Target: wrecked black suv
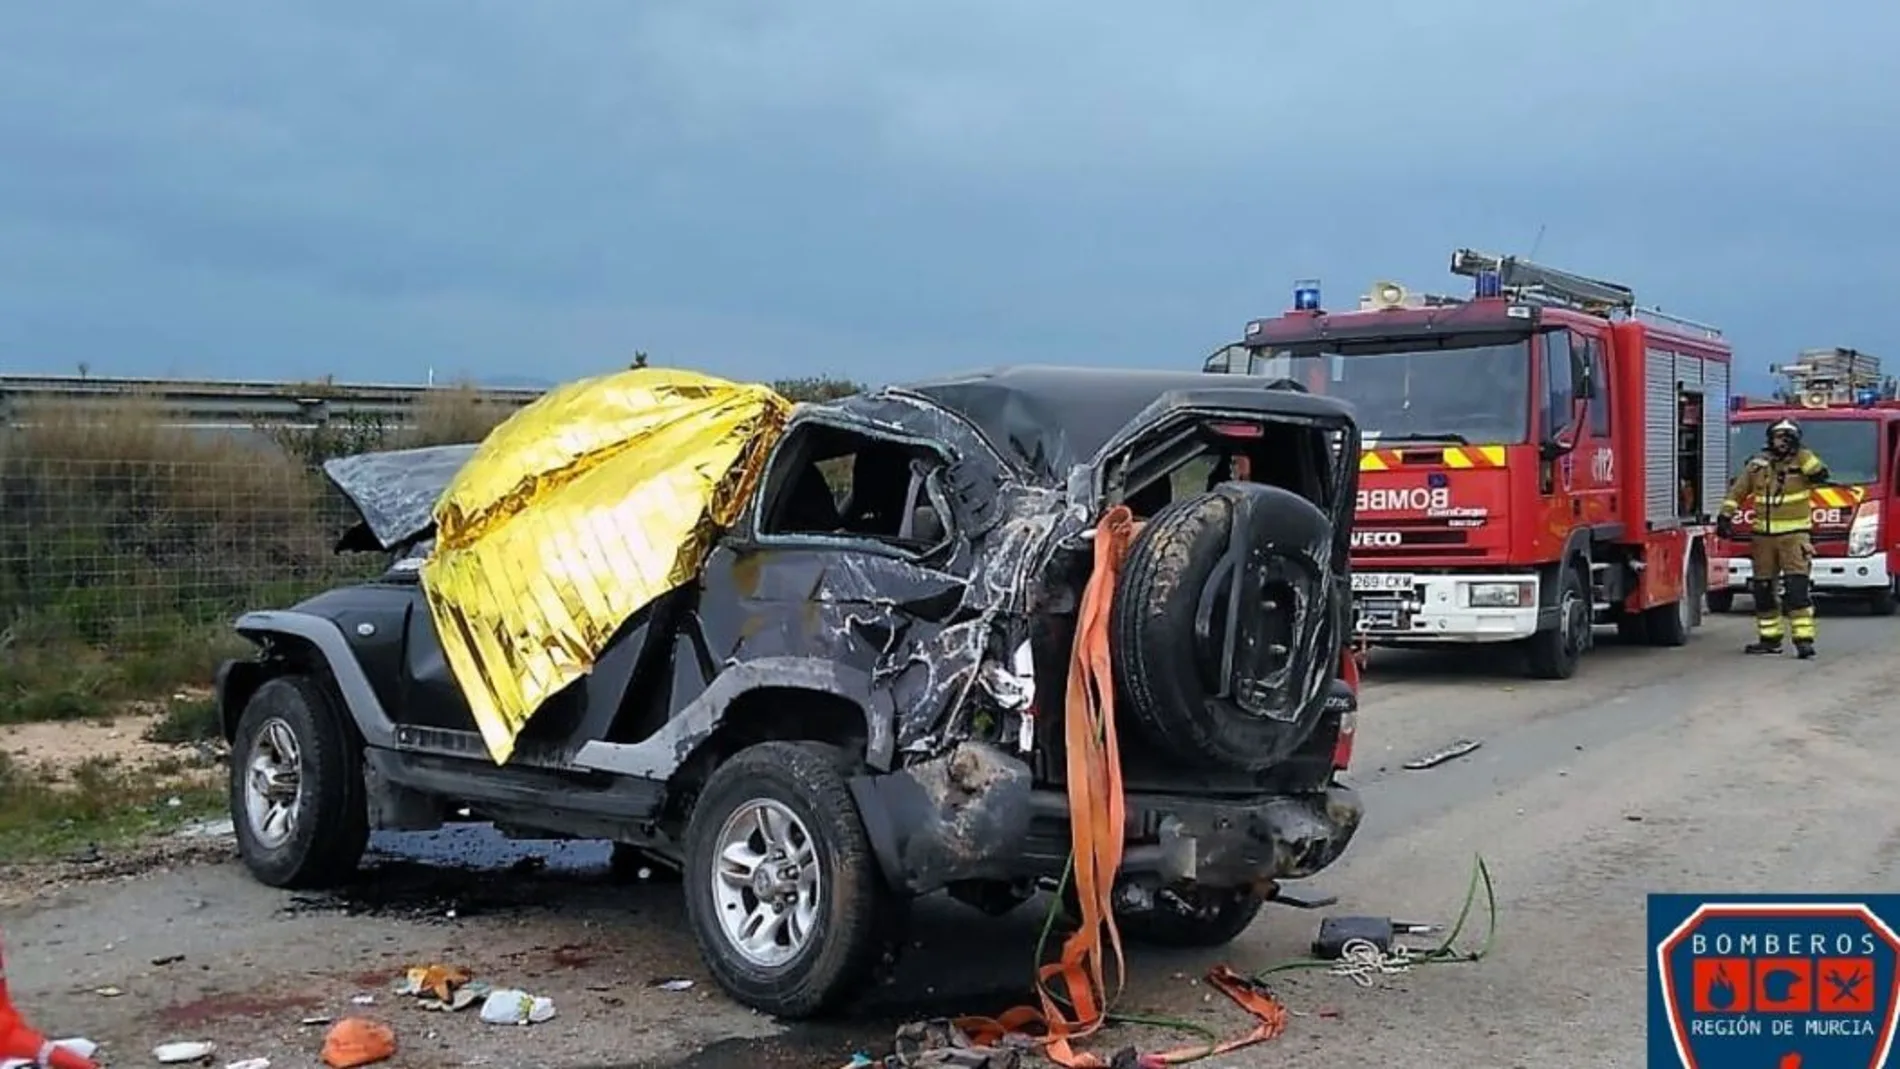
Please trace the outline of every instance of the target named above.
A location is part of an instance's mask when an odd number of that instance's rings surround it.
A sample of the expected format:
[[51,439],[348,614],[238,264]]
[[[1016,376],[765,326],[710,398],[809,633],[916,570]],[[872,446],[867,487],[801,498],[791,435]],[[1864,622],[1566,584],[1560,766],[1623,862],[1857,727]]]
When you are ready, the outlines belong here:
[[740,1003],[784,1017],[812,1015],[848,999],[900,945],[904,902],[940,890],[997,914],[1058,883],[1070,851],[1063,697],[1097,520],[1122,503],[1140,522],[1122,569],[1109,627],[1127,816],[1125,854],[1111,900],[1128,937],[1176,945],[1220,945],[1242,932],[1283,881],[1312,875],[1337,859],[1360,824],[1360,801],[1334,778],[1350,756],[1355,700],[1345,648],[1349,538],[1360,440],[1348,407],[1250,378],[1086,368],[1013,368],[896,387],[792,409],[735,518],[709,543],[697,572],[623,621],[582,677],[539,707],[505,763],[491,759],[447,660],[418,575],[436,532],[429,511],[475,447],[415,450],[333,460],[326,471],[366,518],[346,543],[391,551],[397,561],[383,577],[235,621],[258,654],[221,667],[218,696],[232,752],[231,798],[242,858],[263,883],[288,887],[340,882],[356,870],[370,827],[418,830],[456,819],[488,821],[515,837],[607,839],[682,875],[691,927],[711,973]]

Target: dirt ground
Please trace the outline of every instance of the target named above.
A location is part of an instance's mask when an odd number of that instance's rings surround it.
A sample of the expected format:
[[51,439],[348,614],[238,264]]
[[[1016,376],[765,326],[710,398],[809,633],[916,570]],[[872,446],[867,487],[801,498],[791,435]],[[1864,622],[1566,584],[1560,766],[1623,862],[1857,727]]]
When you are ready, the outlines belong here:
[[[1483,1066],[1629,1067],[1644,1061],[1644,896],[1651,891],[1833,891],[1900,887],[1900,723],[1889,703],[1900,682],[1896,623],[1845,610],[1823,616],[1819,660],[1743,658],[1747,619],[1718,616],[1683,650],[1600,648],[1571,682],[1530,682],[1486,655],[1381,654],[1368,684],[1355,773],[1370,815],[1344,860],[1301,891],[1341,896],[1331,911],[1446,923],[1463,899],[1474,853],[1482,852],[1496,878],[1502,918],[1495,952],[1481,964],[1424,967],[1365,986],[1319,972],[1292,974],[1274,987],[1296,1014],[1283,1038],[1206,1064],[1327,1069],[1432,1063]],[[315,1065],[323,1029],[302,1019],[366,1012],[397,1028],[400,1066],[668,1066],[825,1069],[887,1051],[896,1024],[917,1017],[1000,1010],[1026,995],[1040,903],[994,921],[948,901],[919,906],[914,947],[895,980],[842,1022],[787,1026],[736,1008],[712,989],[691,948],[675,887],[608,883],[597,846],[499,845],[479,831],[383,837],[360,885],[342,894],[297,897],[250,882],[215,835],[173,842],[155,869],[140,855],[106,859],[104,878],[76,866],[40,877],[32,902],[0,908],[14,995],[44,1030],[101,1040],[108,1065],[152,1065],[151,1046],[169,1040],[214,1040],[217,1064],[262,1055],[280,1067]],[[1301,954],[1319,915],[1279,908],[1221,954],[1132,952],[1124,1010],[1186,1017],[1228,1031],[1246,1022],[1196,979],[1219,959],[1248,972]],[[436,961],[464,965],[486,980],[552,997],[559,1015],[540,1025],[513,1028],[407,1006],[388,986],[405,966]],[[1404,770],[1403,761],[1466,737],[1483,747],[1428,771]],[[1153,1035],[1127,1032],[1094,1042],[1103,1053]],[[694,982],[683,992],[658,986],[675,978]]]
[[150,767],[176,755],[179,747],[146,742],[143,736],[163,715],[156,712],[134,712],[107,720],[78,720],[7,725],[0,725],[0,750],[29,765],[48,765],[65,772],[89,759],[102,759],[119,763],[126,767]]

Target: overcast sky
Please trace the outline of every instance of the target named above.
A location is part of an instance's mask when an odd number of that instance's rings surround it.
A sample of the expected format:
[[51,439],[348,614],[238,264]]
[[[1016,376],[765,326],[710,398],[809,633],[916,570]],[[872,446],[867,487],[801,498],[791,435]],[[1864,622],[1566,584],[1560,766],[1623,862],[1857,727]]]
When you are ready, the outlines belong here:
[[975,2],[643,0],[14,3],[0,7],[0,369],[108,374],[419,381],[427,374],[566,378],[622,365],[632,351],[741,378],[828,372],[872,381],[1008,361],[1193,366],[1256,316],[1284,308],[1292,278],[1319,275],[1330,305],[1348,305],[1375,277],[1464,292],[1444,264],[1457,245],[1525,252],[1543,230],[1538,260],[1632,284],[1643,301],[1723,325],[1756,368],[1810,344],[1892,350],[1899,301],[1900,5],[1848,0],[1793,5],[1756,0],[1279,3],[1268,0]]

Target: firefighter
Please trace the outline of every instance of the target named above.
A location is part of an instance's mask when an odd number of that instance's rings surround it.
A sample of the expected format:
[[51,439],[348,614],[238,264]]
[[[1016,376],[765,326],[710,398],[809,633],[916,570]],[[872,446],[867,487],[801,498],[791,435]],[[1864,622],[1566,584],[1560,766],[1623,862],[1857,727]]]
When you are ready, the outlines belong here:
[[1766,449],[1752,456],[1728,489],[1715,524],[1719,537],[1733,538],[1733,518],[1742,501],[1753,499],[1756,514],[1751,540],[1753,575],[1750,586],[1756,609],[1757,640],[1744,648],[1750,654],[1780,654],[1783,638],[1781,607],[1777,605],[1777,579],[1785,584],[1785,609],[1798,658],[1814,657],[1815,626],[1810,575],[1812,556],[1810,491],[1830,482],[1828,466],[1813,452],[1802,447],[1800,426],[1792,419],[1780,419],[1766,429]]

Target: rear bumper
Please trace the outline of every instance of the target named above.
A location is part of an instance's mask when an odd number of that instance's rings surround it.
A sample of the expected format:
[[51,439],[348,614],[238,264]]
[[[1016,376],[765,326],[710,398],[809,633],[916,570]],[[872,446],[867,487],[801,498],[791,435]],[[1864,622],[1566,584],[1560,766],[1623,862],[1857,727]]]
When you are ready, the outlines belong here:
[[[1539,630],[1539,580],[1535,574],[1509,573],[1488,574],[1474,573],[1406,575],[1397,571],[1354,572],[1354,607],[1356,632],[1371,642],[1392,641],[1431,643],[1507,642],[1525,638]],[[1473,595],[1504,587],[1528,588],[1528,597],[1519,597],[1517,606],[1472,605]]]
[[[1865,557],[1814,557],[1810,566],[1811,584],[1816,593],[1869,593],[1891,586],[1892,580],[1885,553],[1878,553]],[[1744,593],[1753,575],[1752,560],[1748,557],[1730,557],[1716,562],[1709,589]]]
[[[1066,793],[1034,787],[1029,765],[997,748],[968,741],[948,755],[888,774],[856,777],[851,784],[871,842],[891,886],[910,895],[923,895],[960,881],[1057,878],[1066,870],[1071,838]],[[1145,793],[1127,794],[1123,877],[1149,877],[1161,883],[1190,879],[1217,888],[1310,876],[1337,861],[1358,829],[1364,810],[1354,790],[1334,784],[1316,793],[1227,798]]]

